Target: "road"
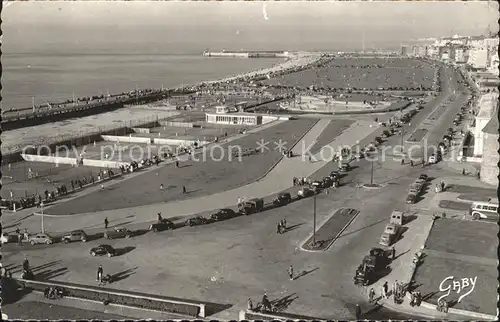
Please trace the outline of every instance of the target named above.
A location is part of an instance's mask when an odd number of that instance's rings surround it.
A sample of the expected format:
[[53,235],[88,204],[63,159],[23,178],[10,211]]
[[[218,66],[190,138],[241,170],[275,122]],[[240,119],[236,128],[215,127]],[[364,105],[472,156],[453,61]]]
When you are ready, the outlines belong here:
[[[4,253],[5,263],[20,263],[24,254],[28,255],[33,266],[56,262],[49,270],[63,273],[54,279],[86,284],[94,280],[96,267],[102,263],[106,273],[116,273],[128,270],[134,271],[128,277],[116,283],[114,287],[203,300],[226,302],[230,293],[233,307],[212,317],[223,319],[235,319],[237,310],[246,307],[246,299],[251,296],[256,302],[266,290],[271,300],[293,295],[294,300],[286,307],[286,312],[331,318],[352,318],[354,305],[360,303],[366,308],[364,293],[352,284],[354,271],[370,248],[375,246],[391,211],[396,208],[406,209],[404,202],[407,187],[423,169],[401,165],[395,159],[376,163],[374,169],[374,182],[384,185],[381,189],[356,189],[356,182],[369,182],[371,178],[371,163],[365,159],[355,163],[356,168],[344,179],[344,186],[328,194],[317,195],[317,222],[320,226],[336,208],[350,207],[360,210],[360,214],[326,253],[312,253],[300,251],[298,247],[312,232],[312,199],[297,201],[288,206],[270,210],[250,216],[239,217],[218,223],[155,234],[151,233],[128,239],[112,241],[108,243],[129,251],[114,258],[93,258],[88,254],[89,248],[104,241],[98,239],[85,244],[76,243],[67,245],[59,244],[48,247],[42,246],[31,252],[27,246],[22,253],[13,249]],[[275,234],[276,223],[285,217],[289,226],[297,227],[282,235]],[[304,276],[289,282],[286,272],[288,265],[293,265],[297,273],[304,271]],[[321,177],[329,173],[336,165],[330,164],[317,172],[313,177]],[[432,111],[432,103],[416,116],[424,119]],[[401,139],[395,135],[384,143],[389,146],[398,145]],[[442,124],[434,133],[437,138],[445,128]],[[419,123],[416,117],[408,129],[415,129]],[[290,188],[295,195],[298,188]],[[431,167],[425,171],[436,171]]]

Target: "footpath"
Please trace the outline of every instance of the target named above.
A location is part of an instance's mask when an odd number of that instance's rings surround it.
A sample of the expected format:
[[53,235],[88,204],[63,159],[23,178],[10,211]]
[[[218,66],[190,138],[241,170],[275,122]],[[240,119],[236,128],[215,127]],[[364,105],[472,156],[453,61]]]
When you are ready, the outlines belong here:
[[[159,212],[166,218],[186,216],[235,205],[239,196],[247,199],[263,197],[278,193],[291,187],[293,177],[308,177],[329,162],[321,160],[321,153],[317,153],[310,163],[308,155],[302,156],[303,151],[312,146],[317,138],[326,127],[331,120],[320,120],[303,138],[292,150],[296,156],[292,158],[283,158],[263,179],[247,185],[223,192],[191,199],[174,202],[153,204],[145,206],[92,213],[54,217],[45,215],[44,227],[46,231],[54,234],[87,227],[101,226],[106,216],[109,221],[117,224],[121,222],[134,223],[143,223],[151,221],[152,216]],[[353,146],[378,128],[374,122],[360,121],[354,123],[331,143],[332,146]],[[17,213],[4,216],[4,225],[8,226],[14,222],[30,231],[39,231],[41,218],[34,216],[28,217],[33,211],[33,208],[27,213]],[[29,217],[20,222],[19,218]]]

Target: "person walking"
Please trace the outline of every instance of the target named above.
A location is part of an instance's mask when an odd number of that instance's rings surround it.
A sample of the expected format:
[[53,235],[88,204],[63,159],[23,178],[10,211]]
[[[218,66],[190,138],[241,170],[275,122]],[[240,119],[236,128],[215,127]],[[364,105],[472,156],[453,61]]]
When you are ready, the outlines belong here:
[[375,298],[375,292],[374,288],[371,288],[369,292],[369,302],[372,303],[374,302]]
[[355,312],[356,318],[356,319],[360,319],[361,317],[361,309],[359,305],[360,304],[356,304]]
[[441,191],[444,191],[445,189],[445,185],[444,181],[441,181],[440,183],[441,187]]
[[158,222],[161,222],[162,220],[161,212],[160,211],[157,215],[157,218]]
[[109,223],[107,216],[104,220],[104,224],[106,230],[107,229],[109,224]]
[[396,252],[394,247],[392,247],[391,250],[391,257],[393,261],[395,258],[395,254]]
[[293,270],[293,266],[291,264],[288,269],[288,276],[289,274],[290,281],[294,280]]
[[249,311],[253,311],[253,303],[251,299],[252,298],[248,298],[247,303],[247,308]]
[[103,271],[102,265],[99,265],[99,266],[97,270],[97,275],[96,280],[97,282],[102,283]]
[[182,188],[182,193],[185,194],[187,193],[186,187],[183,185]]
[[286,223],[286,219],[283,219],[281,222],[282,227],[285,231],[287,228]]
[[282,234],[281,226],[281,222],[278,222],[277,227],[277,232],[278,234]]
[[242,198],[238,196],[237,201],[238,208],[239,207],[241,207],[242,202]]
[[388,297],[388,284],[386,280],[385,282],[382,286],[382,298],[387,299]]

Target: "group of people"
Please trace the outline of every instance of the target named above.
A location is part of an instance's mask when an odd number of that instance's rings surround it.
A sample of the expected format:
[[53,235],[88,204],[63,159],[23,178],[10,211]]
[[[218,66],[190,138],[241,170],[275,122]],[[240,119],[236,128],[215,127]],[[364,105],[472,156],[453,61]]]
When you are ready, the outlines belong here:
[[286,232],[287,228],[286,223],[286,219],[282,219],[277,225],[277,232],[278,234],[282,234]]
[[[24,240],[28,240],[29,236],[28,230],[25,227],[24,232],[25,233],[21,233],[21,231],[19,227],[17,227],[15,231],[16,235],[17,235],[18,245],[22,245],[22,241]],[[28,260],[26,259],[25,259],[26,261]]]
[[293,186],[307,185],[312,183],[312,180],[310,178],[300,177],[302,178],[293,177]]
[[420,306],[422,302],[422,296],[420,291],[414,291],[410,293],[410,306],[414,307],[415,306]]
[[441,193],[439,192],[445,191],[446,186],[443,180],[442,182],[441,180],[440,184],[436,184],[435,188],[435,192],[437,193]]

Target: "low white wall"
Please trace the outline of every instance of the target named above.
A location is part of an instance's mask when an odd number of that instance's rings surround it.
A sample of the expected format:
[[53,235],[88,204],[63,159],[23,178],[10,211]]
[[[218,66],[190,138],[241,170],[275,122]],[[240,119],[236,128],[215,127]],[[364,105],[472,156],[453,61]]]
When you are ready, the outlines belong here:
[[148,128],[132,128],[133,131],[137,133],[150,133],[150,129]]
[[266,124],[277,120],[280,119],[284,119],[280,116],[281,117],[271,116],[263,115],[262,118],[262,124]]
[[129,143],[137,143],[148,144],[152,143],[152,142],[151,138],[138,137],[126,136],[119,136],[103,135],[101,136],[104,141],[112,142]]
[[193,145],[196,141],[201,146],[211,143],[207,141],[188,140],[174,139],[172,139],[154,138],[154,144],[163,145],[171,145],[175,146],[180,145],[188,145],[186,146]]
[[[30,162],[40,162],[56,164],[63,164],[76,165],[77,163],[76,158],[61,157],[51,156],[35,155],[27,154],[21,154],[22,158],[26,161]],[[127,162],[121,162],[105,160],[101,160],[87,159],[83,158],[83,165],[86,166],[105,168],[118,168],[122,165],[127,165]]]
[[163,121],[159,123],[161,126],[176,127],[190,128],[194,127],[194,124],[189,122],[183,122],[167,121]]

